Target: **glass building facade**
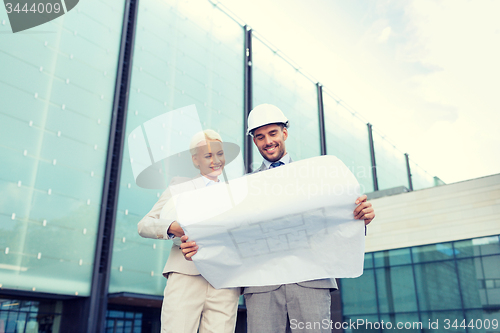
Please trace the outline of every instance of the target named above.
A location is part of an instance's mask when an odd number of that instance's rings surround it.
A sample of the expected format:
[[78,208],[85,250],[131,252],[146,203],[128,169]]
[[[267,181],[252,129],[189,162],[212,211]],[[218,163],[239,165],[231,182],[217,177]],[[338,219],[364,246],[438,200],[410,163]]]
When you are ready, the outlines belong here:
[[[326,154],[338,156],[352,171],[366,193],[401,186],[420,189],[436,185],[433,177],[375,132],[371,143],[368,125],[328,90],[306,75],[264,40],[212,2],[205,0],[134,1],[86,0],[66,15],[23,33],[11,34],[5,9],[0,5],[0,125],[0,156],[0,296],[0,326],[6,332],[17,332],[18,328],[47,325],[49,318],[52,332],[65,332],[76,321],[83,332],[87,328],[86,316],[72,317],[76,312],[102,311],[97,304],[101,294],[121,300],[136,310],[110,308],[102,325],[108,331],[136,332],[156,325],[143,321],[149,305],[130,303],[128,299],[160,300],[166,280],[161,274],[172,242],[141,238],[137,233],[137,223],[153,206],[162,192],[143,189],[135,184],[126,142],[120,136],[127,137],[134,128],[159,115],[192,104],[196,106],[203,128],[215,129],[225,140],[245,147],[245,116],[253,104],[270,103],[280,107],[291,121],[287,148],[293,159],[298,160]],[[379,294],[391,292],[397,301],[379,302],[372,292],[378,280],[385,281],[396,271],[403,276],[428,275],[438,264],[421,260],[417,266],[402,254],[386,269],[376,263],[387,260],[377,254],[368,254],[363,286],[367,293],[358,293],[345,303],[346,315],[386,316],[393,312],[399,315],[435,316],[436,309],[423,307],[434,302],[412,294],[405,287],[392,291],[384,281],[376,289]],[[471,256],[456,264],[466,274],[468,268],[476,268],[476,260],[497,260],[498,256]],[[250,169],[258,168],[263,160],[254,146],[251,156],[243,156]],[[464,309],[478,312],[477,301],[471,298]],[[500,282],[484,277],[484,287]],[[96,289],[98,279],[104,281],[104,289]],[[175,127],[165,124],[177,135],[183,135]],[[437,284],[415,288],[439,288]],[[123,125],[114,120],[117,116],[123,118]],[[349,282],[343,282],[343,288],[349,290]],[[244,74],[250,67],[252,76]]]
[[[365,253],[365,263],[363,276],[355,279],[342,279],[340,287],[342,296],[343,322],[347,323],[358,322],[360,326],[352,326],[344,331],[383,332],[397,329],[400,325],[401,330],[415,332],[447,332],[451,330],[457,332],[498,332],[500,328],[500,249],[499,236],[487,237],[369,253]],[[385,327],[380,326],[383,320]]]
[[117,73],[124,3],[105,1],[84,1],[69,15],[33,29],[31,33],[7,34],[9,27],[5,24],[7,17],[4,6],[0,10],[1,33],[0,52],[0,133],[2,162],[0,167],[0,245],[2,252],[0,259],[0,283],[4,288],[86,296],[90,294],[97,231],[101,206],[110,124]]

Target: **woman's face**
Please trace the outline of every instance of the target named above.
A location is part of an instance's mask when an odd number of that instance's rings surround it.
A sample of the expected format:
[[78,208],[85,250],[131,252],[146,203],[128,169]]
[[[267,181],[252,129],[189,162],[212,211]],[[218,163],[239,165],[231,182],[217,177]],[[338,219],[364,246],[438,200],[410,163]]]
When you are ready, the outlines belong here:
[[201,174],[210,179],[217,182],[218,177],[222,172],[223,168],[225,164],[225,157],[222,144],[220,141],[212,140],[208,140],[206,141],[201,141],[197,146],[197,151],[195,155],[192,155],[192,159],[195,166],[199,169]]

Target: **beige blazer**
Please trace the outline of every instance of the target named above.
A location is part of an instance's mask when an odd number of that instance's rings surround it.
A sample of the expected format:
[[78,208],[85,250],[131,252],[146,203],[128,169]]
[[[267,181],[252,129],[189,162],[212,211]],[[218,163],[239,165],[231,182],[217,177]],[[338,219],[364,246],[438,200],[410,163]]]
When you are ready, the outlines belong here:
[[[205,181],[199,176],[194,178],[178,177],[173,178],[169,186],[160,197],[149,213],[144,216],[138,224],[138,233],[143,237],[157,239],[168,239],[167,231],[171,224],[176,218],[159,218],[163,208],[173,195],[205,187]],[[200,275],[192,261],[187,261],[184,257],[180,249],[180,238],[175,238],[167,261],[162,274],[166,277],[169,273],[174,272],[189,275]]]

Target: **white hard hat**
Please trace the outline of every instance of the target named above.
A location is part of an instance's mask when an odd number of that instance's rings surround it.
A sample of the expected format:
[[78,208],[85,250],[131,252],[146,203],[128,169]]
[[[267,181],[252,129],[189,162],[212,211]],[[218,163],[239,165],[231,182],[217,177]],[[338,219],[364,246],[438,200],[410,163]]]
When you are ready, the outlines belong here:
[[248,117],[248,124],[247,135],[253,135],[253,131],[258,128],[267,125],[271,124],[280,123],[284,124],[287,129],[289,126],[289,121],[283,113],[279,108],[273,105],[269,104],[261,104],[254,108],[250,113]]

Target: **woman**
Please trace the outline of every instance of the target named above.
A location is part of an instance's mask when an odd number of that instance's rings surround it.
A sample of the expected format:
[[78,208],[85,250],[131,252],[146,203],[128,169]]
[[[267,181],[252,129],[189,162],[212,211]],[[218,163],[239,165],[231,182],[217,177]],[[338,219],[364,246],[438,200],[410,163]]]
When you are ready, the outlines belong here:
[[213,130],[205,130],[194,135],[190,144],[193,165],[201,172],[196,178],[175,177],[153,208],[138,224],[138,232],[143,237],[158,239],[173,239],[174,243],[165,267],[163,273],[168,279],[164,294],[161,319],[161,333],[171,332],[175,333],[188,332],[225,332],[229,333],[234,332],[238,302],[240,292],[240,288],[220,289],[215,289],[200,275],[192,261],[185,260],[179,246],[180,242],[179,238],[184,235],[184,231],[175,220],[175,212],[172,205],[167,204],[172,195],[198,189],[218,183],[225,164],[225,158],[221,136]]

